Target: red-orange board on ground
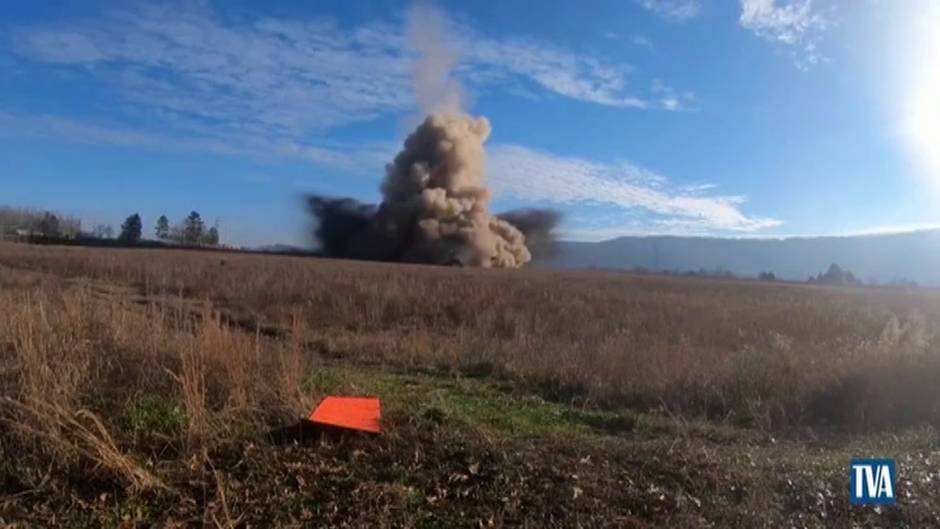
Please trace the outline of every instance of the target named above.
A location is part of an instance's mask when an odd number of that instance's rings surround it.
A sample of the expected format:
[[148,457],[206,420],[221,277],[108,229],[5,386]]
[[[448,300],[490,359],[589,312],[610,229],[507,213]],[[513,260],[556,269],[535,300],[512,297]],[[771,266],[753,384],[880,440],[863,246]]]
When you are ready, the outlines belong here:
[[310,422],[352,429],[376,434],[381,432],[380,423],[381,416],[380,407],[380,400],[376,398],[346,397],[337,397],[331,396],[324,399],[309,417]]

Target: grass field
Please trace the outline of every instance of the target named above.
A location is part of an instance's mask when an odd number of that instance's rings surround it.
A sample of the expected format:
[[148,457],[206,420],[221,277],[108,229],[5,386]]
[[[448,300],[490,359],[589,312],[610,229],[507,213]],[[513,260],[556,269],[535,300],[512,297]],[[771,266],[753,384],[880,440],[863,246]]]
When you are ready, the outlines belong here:
[[[940,526],[940,455],[935,428],[940,421],[940,337],[940,294],[586,272],[496,271],[362,263],[304,258],[156,250],[94,250],[5,244],[0,253],[0,522],[19,526],[208,527],[320,526],[373,527],[605,526],[725,527]],[[313,436],[298,423],[321,397],[335,393],[381,396],[385,435]],[[879,510],[848,506],[848,462],[852,457],[895,457],[899,466],[899,506]]]

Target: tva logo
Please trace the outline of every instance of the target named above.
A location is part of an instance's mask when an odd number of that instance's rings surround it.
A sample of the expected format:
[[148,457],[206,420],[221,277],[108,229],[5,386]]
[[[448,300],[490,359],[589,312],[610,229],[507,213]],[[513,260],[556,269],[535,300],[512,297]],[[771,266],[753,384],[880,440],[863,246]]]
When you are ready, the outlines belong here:
[[894,459],[856,459],[851,461],[851,505],[892,505],[896,503],[896,465]]

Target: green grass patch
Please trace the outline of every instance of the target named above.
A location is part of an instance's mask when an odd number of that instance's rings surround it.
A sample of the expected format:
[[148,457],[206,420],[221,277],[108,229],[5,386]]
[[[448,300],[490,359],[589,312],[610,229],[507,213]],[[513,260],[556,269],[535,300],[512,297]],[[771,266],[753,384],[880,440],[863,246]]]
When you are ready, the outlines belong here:
[[125,407],[121,422],[125,430],[136,437],[151,437],[155,436],[172,437],[179,435],[186,428],[187,417],[178,404],[163,397],[152,395],[141,395],[129,401]]
[[450,378],[422,375],[405,375],[369,369],[318,367],[306,380],[307,387],[315,393],[381,397],[383,404],[383,416],[392,422],[412,418],[447,423],[469,428],[478,428],[499,436],[528,438],[586,436],[612,434],[634,430],[638,420],[633,414],[575,408],[546,401],[538,397],[518,395],[485,379]]

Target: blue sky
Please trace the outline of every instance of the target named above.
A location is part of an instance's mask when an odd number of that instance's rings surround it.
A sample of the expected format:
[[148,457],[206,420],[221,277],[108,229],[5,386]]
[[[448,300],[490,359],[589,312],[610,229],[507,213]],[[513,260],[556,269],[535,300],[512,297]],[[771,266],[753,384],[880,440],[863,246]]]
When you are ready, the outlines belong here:
[[[489,180],[496,193],[494,211],[525,206],[553,207],[564,211],[563,237],[592,241],[624,234],[668,233],[735,237],[863,233],[940,225],[940,34],[940,6],[931,0],[715,0],[654,0],[578,2],[509,0],[501,2],[436,2],[446,19],[446,43],[460,54],[452,76],[461,85],[467,112],[488,117],[494,129],[488,144]],[[207,1],[162,3],[35,1],[9,4],[0,19],[0,204],[49,208],[80,216],[87,227],[101,222],[117,226],[129,213],[140,212],[149,231],[160,213],[179,220],[193,209],[220,223],[224,241],[231,244],[302,243],[308,231],[300,197],[309,191],[377,202],[383,169],[419,116],[413,77],[415,54],[409,44],[409,2],[383,0],[371,2],[289,2]]]

